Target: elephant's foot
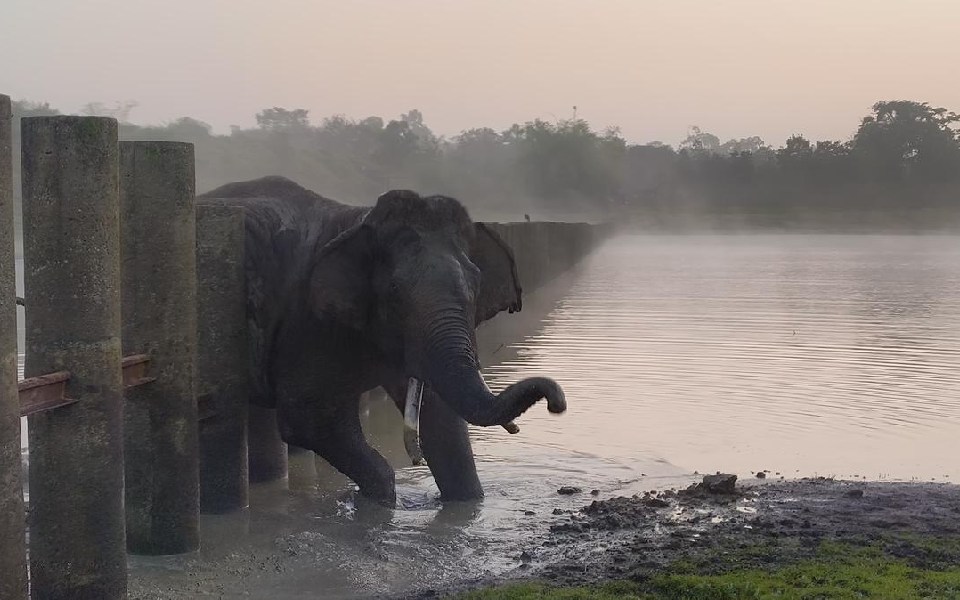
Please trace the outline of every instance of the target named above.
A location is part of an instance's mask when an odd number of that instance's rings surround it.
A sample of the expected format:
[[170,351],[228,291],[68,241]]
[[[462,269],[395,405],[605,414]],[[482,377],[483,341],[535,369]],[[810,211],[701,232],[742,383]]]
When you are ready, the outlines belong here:
[[316,453],[358,485],[361,495],[385,505],[394,506],[396,502],[395,479],[394,471],[385,458],[368,444],[362,435],[342,435],[337,434],[326,437],[323,444],[318,445],[313,449]]
[[364,497],[384,506],[391,508],[395,508],[397,501],[396,493],[393,476],[389,481],[379,481],[372,484],[368,484],[358,483],[360,494]]
[[314,451],[356,484],[362,496],[392,507],[396,504],[395,474],[393,469],[381,455],[363,441],[362,444],[352,440],[333,449],[328,446],[320,447]]

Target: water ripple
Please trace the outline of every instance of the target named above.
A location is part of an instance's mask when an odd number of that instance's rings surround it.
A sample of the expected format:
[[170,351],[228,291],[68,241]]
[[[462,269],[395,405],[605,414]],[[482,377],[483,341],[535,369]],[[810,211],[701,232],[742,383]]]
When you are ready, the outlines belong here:
[[501,453],[517,452],[531,440],[562,436],[568,449],[590,448],[607,456],[630,456],[651,451],[692,470],[776,468],[785,472],[826,473],[877,472],[899,477],[960,476],[948,445],[960,422],[960,249],[957,238],[898,236],[665,236],[618,238],[596,253],[569,288],[546,309],[540,323],[521,339],[507,343],[484,373],[495,391],[524,376],[546,374],[556,377],[567,391],[571,407],[559,427],[547,416],[531,410],[523,440],[495,438]]

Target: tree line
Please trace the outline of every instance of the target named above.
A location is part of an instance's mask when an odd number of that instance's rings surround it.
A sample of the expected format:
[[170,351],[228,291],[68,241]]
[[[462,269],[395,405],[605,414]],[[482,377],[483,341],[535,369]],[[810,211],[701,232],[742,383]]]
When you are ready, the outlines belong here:
[[[529,210],[561,213],[565,211],[669,210],[671,203],[691,200],[714,210],[733,210],[732,198],[751,197],[751,210],[788,209],[790,203],[805,202],[816,210],[817,202],[804,200],[828,190],[865,184],[900,189],[960,182],[960,118],[956,113],[918,101],[894,100],[875,103],[850,140],[810,140],[797,133],[776,149],[755,136],[725,141],[695,126],[677,147],[661,143],[629,144],[616,127],[598,131],[584,120],[575,118],[551,122],[537,119],[500,131],[485,127],[466,130],[454,137],[437,136],[426,124],[419,110],[411,110],[395,119],[327,117],[314,125],[307,109],[266,108],[256,115],[256,128],[233,128],[229,134],[217,135],[207,123],[187,117],[159,126],[142,126],[126,122],[135,102],[110,107],[92,102],[81,112],[118,117],[123,140],[154,139],[194,142],[196,148],[198,187],[201,192],[223,183],[270,174],[285,175],[329,197],[364,205],[389,188],[408,188],[460,197],[469,207],[494,212]],[[14,103],[15,116],[58,114],[50,105],[20,101]]]

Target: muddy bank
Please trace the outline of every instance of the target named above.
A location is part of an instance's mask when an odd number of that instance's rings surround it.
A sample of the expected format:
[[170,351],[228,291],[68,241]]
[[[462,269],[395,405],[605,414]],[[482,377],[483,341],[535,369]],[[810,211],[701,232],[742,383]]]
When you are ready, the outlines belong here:
[[786,481],[751,477],[734,482],[719,477],[712,491],[692,484],[701,477],[647,478],[649,487],[593,490],[587,478],[538,487],[535,511],[531,499],[518,497],[512,487],[491,487],[484,503],[439,503],[425,471],[401,481],[403,502],[394,510],[366,503],[342,486],[308,492],[257,488],[247,512],[203,519],[204,545],[198,553],[171,557],[130,557],[130,597],[134,599],[231,598],[433,598],[502,583],[534,580],[559,585],[583,585],[615,580],[641,581],[666,571],[708,574],[748,568],[773,569],[812,557],[829,542],[882,546],[884,554],[930,568],[960,564],[960,486],[944,483],[906,483],[804,479]]
[[844,481],[820,478],[783,481],[752,478],[744,482],[720,481],[710,489],[701,483],[682,490],[653,491],[632,496],[595,500],[575,511],[557,511],[546,532],[511,556],[518,566],[501,576],[481,578],[401,596],[409,599],[444,596],[479,587],[528,580],[567,586],[586,585],[615,580],[643,581],[667,568],[706,574],[749,568],[772,569],[814,556],[826,542],[881,546],[886,554],[928,569],[960,564],[960,486],[944,483],[917,483]]

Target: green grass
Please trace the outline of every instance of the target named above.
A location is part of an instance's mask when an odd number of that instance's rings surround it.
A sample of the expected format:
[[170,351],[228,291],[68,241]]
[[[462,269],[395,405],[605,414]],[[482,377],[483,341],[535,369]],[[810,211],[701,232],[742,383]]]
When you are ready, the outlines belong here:
[[[509,600],[557,599],[562,600],[605,600],[615,598],[634,598],[642,600],[720,600],[765,599],[792,600],[877,598],[887,600],[960,599],[960,564],[955,553],[960,545],[957,540],[895,540],[860,546],[849,544],[823,544],[814,557],[774,569],[738,568],[715,574],[690,573],[690,566],[687,562],[678,570],[670,569],[654,575],[642,583],[619,582],[581,588],[560,588],[534,583],[519,584],[471,592],[461,596],[466,600],[504,599]],[[937,556],[937,560],[927,562],[929,555]]]
[[626,582],[613,582],[597,586],[580,588],[559,588],[536,583],[518,584],[469,592],[457,597],[466,600],[532,600],[539,599],[562,600],[583,600],[642,599],[652,598],[636,585]]

